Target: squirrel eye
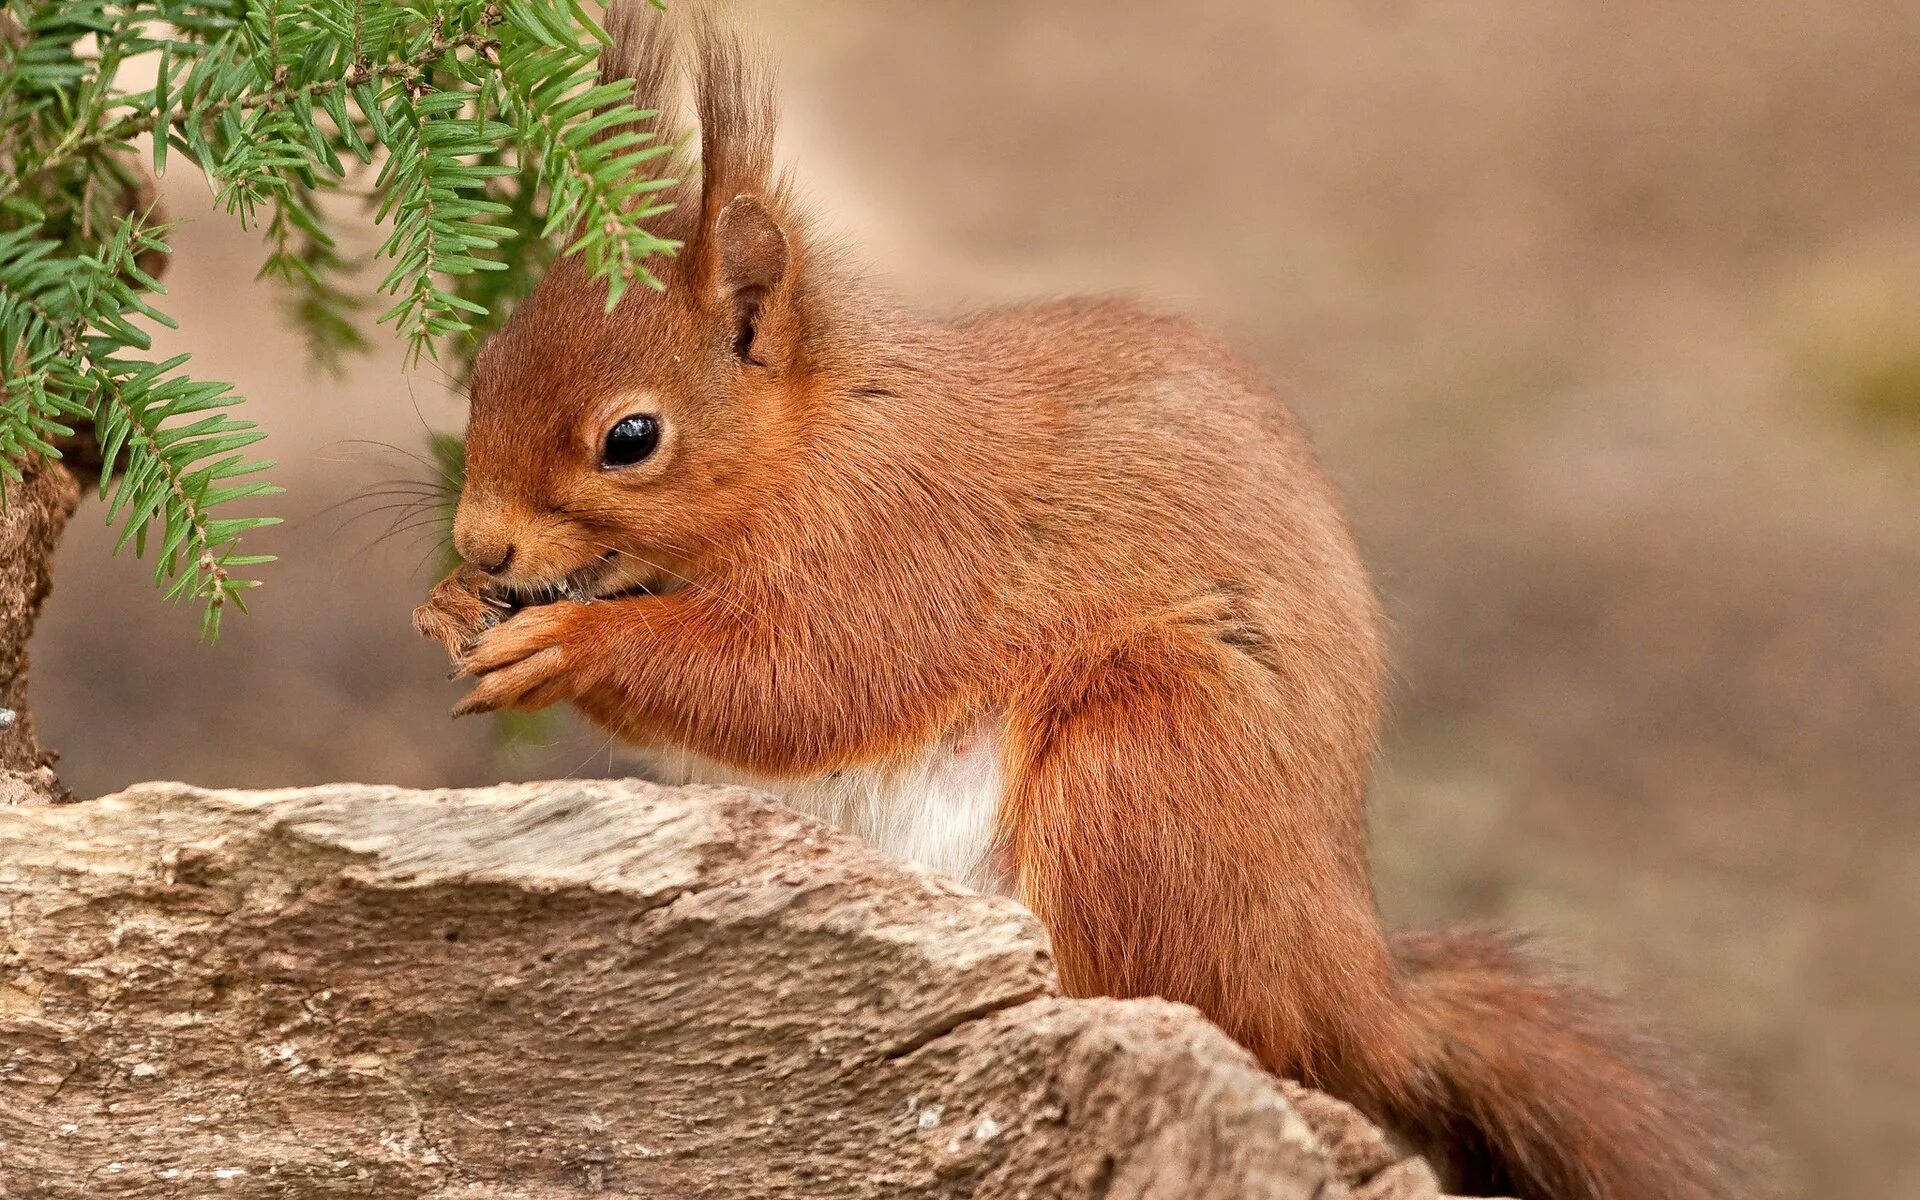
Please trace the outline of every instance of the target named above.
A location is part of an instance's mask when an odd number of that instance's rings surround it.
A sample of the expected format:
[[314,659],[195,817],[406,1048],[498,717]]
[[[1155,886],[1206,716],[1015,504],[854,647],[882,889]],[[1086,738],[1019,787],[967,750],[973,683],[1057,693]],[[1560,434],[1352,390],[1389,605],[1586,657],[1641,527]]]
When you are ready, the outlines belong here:
[[648,414],[633,414],[622,418],[608,431],[603,448],[602,466],[611,467],[629,466],[644,461],[657,450],[660,440],[660,424],[656,417]]

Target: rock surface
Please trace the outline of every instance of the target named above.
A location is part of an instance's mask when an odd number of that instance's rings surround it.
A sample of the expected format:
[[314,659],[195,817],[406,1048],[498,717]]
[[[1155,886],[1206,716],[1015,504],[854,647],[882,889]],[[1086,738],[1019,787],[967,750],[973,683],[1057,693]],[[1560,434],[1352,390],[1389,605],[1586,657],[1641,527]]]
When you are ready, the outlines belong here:
[[348,785],[274,792],[210,792],[164,783],[69,807],[0,810],[0,1197],[238,1196],[554,1200],[576,1197],[1044,1197],[1428,1200],[1436,1188],[1423,1162],[1401,1158],[1349,1108],[1276,1081],[1190,1009],[1162,1002],[1062,1000],[1040,930],[1020,907],[881,860],[865,848],[748,791],[570,781],[447,793]]

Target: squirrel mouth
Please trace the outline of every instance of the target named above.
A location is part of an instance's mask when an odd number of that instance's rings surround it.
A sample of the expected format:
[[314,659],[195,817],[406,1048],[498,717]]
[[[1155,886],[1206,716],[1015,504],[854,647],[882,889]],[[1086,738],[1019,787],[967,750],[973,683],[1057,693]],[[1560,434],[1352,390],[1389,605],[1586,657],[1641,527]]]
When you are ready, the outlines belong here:
[[609,550],[598,559],[569,573],[557,581],[499,586],[489,591],[488,599],[500,607],[514,610],[565,601],[585,603],[659,594],[667,589],[654,579],[635,577],[617,567],[621,552]]
[[648,570],[643,574],[621,569],[620,561],[624,556],[631,564],[641,561],[618,550],[609,549],[594,563],[577,571],[569,578],[572,594],[569,598],[582,602],[654,595],[671,590],[659,576],[663,573],[649,563],[643,564]]

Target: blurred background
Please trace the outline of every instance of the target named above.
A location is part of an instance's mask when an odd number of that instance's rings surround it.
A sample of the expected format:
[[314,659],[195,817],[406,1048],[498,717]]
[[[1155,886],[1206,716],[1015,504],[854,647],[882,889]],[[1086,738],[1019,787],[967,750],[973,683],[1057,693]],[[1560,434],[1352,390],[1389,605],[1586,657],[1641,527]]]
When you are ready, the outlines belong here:
[[[1383,900],[1396,923],[1490,920],[1528,924],[1694,1042],[1774,1129],[1789,1195],[1875,1200],[1920,1196],[1920,7],[1909,0],[1623,0],[1610,4],[1340,0],[974,4],[747,4],[784,63],[788,150],[820,212],[900,295],[932,310],[1086,290],[1128,290],[1204,315],[1285,383],[1344,488],[1394,621],[1395,713],[1377,790],[1377,855]],[[75,520],[34,657],[41,733],[82,795],[153,777],[229,786],[353,779],[428,786],[621,770],[602,737],[567,727],[504,759],[484,724],[451,722],[443,656],[408,632],[407,615],[431,581],[432,534],[379,509],[387,482],[425,478],[426,428],[458,429],[463,405],[434,368],[405,373],[388,338],[338,380],[314,375],[258,268],[258,243],[213,211],[203,181],[179,170],[164,182],[179,230],[169,304],[201,376],[234,380],[268,431],[288,524],[249,543],[280,553],[254,608],[211,647],[196,642],[196,614],[162,606],[135,560],[113,558],[97,505]]]

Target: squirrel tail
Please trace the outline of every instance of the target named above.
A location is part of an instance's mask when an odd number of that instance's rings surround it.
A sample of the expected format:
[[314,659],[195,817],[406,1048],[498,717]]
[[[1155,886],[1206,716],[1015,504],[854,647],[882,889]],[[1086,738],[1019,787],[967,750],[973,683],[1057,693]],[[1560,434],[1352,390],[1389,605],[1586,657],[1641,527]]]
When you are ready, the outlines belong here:
[[1726,1125],[1723,1107],[1693,1082],[1669,1048],[1634,1027],[1610,998],[1561,979],[1513,934],[1477,931],[1399,933],[1391,941],[1415,1046],[1414,1078],[1389,1107],[1389,1119],[1420,1140],[1442,1168],[1472,1194],[1520,1196],[1535,1200],[1719,1200],[1756,1194],[1733,1163],[1753,1156]]

